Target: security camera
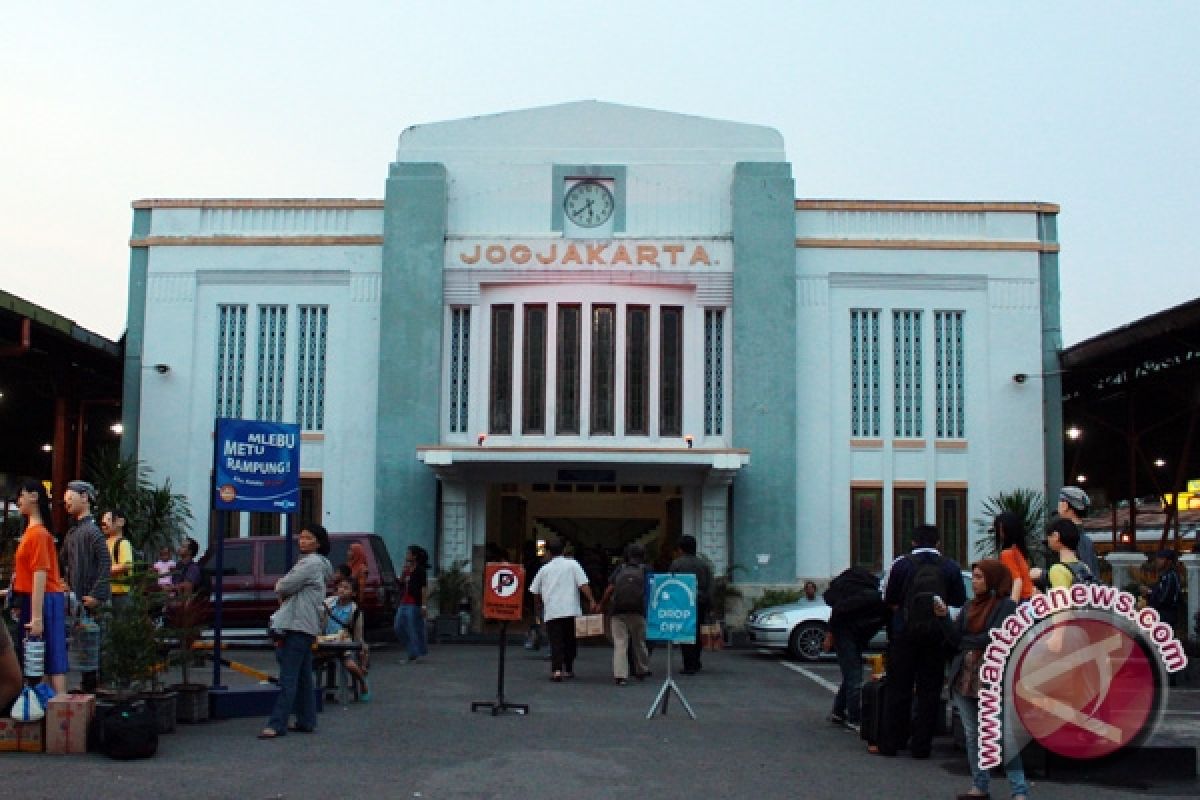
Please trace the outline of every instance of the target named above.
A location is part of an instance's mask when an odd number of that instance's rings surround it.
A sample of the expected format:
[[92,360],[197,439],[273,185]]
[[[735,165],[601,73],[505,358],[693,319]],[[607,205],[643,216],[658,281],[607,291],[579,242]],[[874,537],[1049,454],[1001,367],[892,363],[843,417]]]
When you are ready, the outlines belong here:
[[162,374],[167,374],[170,370],[170,365],[163,363],[159,363],[154,365],[154,369],[157,373]]
[[1017,373],[1012,376],[1013,382],[1020,384],[1024,384],[1028,379],[1028,375],[1024,373]]

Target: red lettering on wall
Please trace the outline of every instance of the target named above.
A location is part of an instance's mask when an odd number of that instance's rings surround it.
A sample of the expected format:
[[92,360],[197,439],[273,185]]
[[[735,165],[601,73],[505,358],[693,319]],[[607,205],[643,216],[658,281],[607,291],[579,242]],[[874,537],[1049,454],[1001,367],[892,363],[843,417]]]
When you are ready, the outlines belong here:
[[538,253],[536,256],[538,262],[544,265],[548,265],[557,261],[557,244],[552,244],[548,254]]
[[465,252],[460,253],[460,260],[466,264],[474,264],[478,262],[480,258],[481,250],[480,245],[475,245],[472,255],[468,256]]
[[575,244],[569,244],[566,249],[561,263],[564,265],[569,264],[575,264],[582,265],[582,258]]
[[636,249],[637,255],[637,264],[640,266],[645,265],[654,266],[658,266],[658,247],[651,245],[638,245]]
[[697,245],[694,250],[691,258],[689,262],[689,266],[694,266],[698,264],[702,264],[705,266],[711,266],[711,261],[705,249],[702,245]]
[[662,246],[662,250],[670,255],[670,266],[677,266],[677,256],[684,251],[683,245],[675,244],[667,244]]
[[521,265],[528,263],[532,256],[532,252],[527,245],[519,244],[512,247],[510,253],[510,257],[514,264]]
[[586,245],[586,256],[588,265],[606,265],[603,255],[604,250],[610,245],[606,242]]
[[611,263],[613,265],[621,264],[632,265],[632,260],[624,244],[619,244],[614,253]]
[[506,259],[506,252],[504,247],[500,245],[491,245],[486,248],[485,255],[488,262],[492,264],[498,264],[503,263]]

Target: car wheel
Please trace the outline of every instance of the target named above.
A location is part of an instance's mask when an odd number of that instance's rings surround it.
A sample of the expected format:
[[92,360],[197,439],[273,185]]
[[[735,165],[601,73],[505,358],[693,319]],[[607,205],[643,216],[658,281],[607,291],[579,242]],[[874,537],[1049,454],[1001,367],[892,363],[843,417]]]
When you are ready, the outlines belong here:
[[815,661],[820,658],[822,651],[822,646],[826,631],[826,627],[823,623],[810,621],[797,626],[793,631],[789,639],[788,652],[794,658],[805,661]]

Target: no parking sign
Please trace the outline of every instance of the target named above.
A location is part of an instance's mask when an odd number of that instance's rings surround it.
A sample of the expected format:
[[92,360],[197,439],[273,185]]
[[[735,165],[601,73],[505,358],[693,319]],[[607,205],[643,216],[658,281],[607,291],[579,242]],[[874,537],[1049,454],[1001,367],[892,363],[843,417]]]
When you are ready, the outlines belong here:
[[525,582],[524,569],[523,565],[508,563],[486,563],[484,573],[483,616],[488,619],[514,621],[519,621],[522,617],[522,608],[523,590]]

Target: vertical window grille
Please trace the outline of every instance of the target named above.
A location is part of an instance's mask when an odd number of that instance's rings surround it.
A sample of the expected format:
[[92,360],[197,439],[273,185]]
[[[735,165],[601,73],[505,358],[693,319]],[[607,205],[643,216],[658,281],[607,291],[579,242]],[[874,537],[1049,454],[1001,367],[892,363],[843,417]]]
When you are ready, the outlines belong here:
[[660,311],[660,436],[678,436],[682,434],[682,356],[683,334],[683,309],[679,307],[662,307]]
[[705,435],[723,435],[723,393],[724,309],[706,309],[705,314]]
[[218,305],[216,400],[216,416],[224,418],[241,418],[243,411],[243,395],[245,364],[247,305]]
[[492,306],[491,372],[490,381],[489,432],[496,434],[511,434],[512,430],[511,411],[512,405],[513,337],[513,307],[509,305]]
[[893,377],[894,389],[894,436],[906,438],[918,438],[922,436],[922,369],[921,346],[921,311],[893,311],[894,367]]
[[259,306],[258,345],[258,369],[255,400],[255,420],[282,421],[284,385],[287,306],[265,305]]
[[912,547],[912,537],[916,527],[925,522],[925,490],[920,488],[894,488],[893,493],[893,552],[898,555],[909,552]]
[[882,490],[877,488],[852,488],[851,493],[851,557],[853,566],[861,566],[873,571],[881,570],[883,561],[882,542]]
[[328,313],[328,306],[299,306],[297,352],[297,376],[296,419],[303,430],[323,431]]
[[851,425],[852,437],[880,437],[880,385],[879,342],[879,311],[870,309],[851,309]]
[[626,389],[625,434],[630,435],[648,435],[648,413],[650,369],[649,362],[649,308],[645,306],[628,306],[626,314]]
[[614,434],[615,348],[615,307],[611,305],[597,305],[592,307],[591,355],[590,434]]
[[965,438],[965,377],[964,372],[963,325],[964,311],[937,311],[935,315],[936,383],[936,433],[939,438]]
[[580,372],[581,350],[581,307],[577,305],[558,305],[557,310],[556,374],[556,434],[578,434],[580,430]]
[[547,309],[545,305],[526,305],[524,309],[522,356],[523,371],[522,376],[522,433],[545,434],[546,364]]
[[966,522],[967,489],[950,489],[938,488],[936,492],[937,512],[937,525],[940,535],[943,553],[946,557],[955,559],[961,563],[969,559],[966,543],[967,520]]
[[452,308],[451,313],[450,407],[450,432],[464,433],[468,431],[469,371],[470,345],[470,308]]

